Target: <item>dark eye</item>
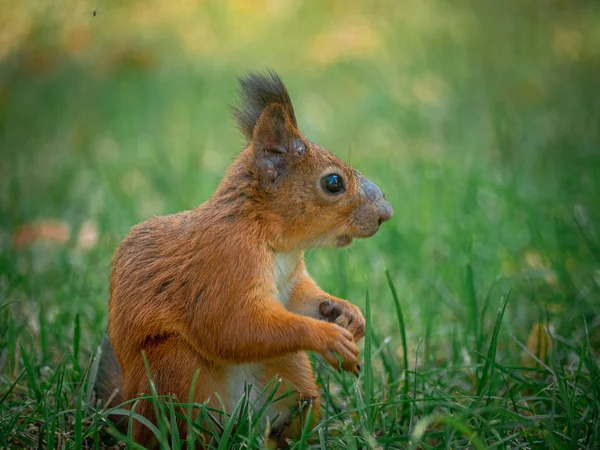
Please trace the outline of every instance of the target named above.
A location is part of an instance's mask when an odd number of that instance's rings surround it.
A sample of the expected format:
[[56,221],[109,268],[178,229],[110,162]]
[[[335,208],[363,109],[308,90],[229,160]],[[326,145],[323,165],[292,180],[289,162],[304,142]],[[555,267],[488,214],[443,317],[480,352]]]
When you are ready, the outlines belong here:
[[343,180],[341,176],[337,174],[329,174],[321,179],[321,186],[325,192],[333,194],[338,194],[343,192],[345,188]]

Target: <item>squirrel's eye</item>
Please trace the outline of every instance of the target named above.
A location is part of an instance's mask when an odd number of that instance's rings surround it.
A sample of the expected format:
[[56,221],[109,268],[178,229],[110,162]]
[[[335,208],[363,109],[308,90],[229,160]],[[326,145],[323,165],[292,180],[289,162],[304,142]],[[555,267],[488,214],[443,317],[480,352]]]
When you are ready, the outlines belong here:
[[344,189],[344,184],[343,180],[341,176],[337,174],[329,174],[321,179],[321,185],[324,191],[333,194],[338,194],[343,192],[345,188]]

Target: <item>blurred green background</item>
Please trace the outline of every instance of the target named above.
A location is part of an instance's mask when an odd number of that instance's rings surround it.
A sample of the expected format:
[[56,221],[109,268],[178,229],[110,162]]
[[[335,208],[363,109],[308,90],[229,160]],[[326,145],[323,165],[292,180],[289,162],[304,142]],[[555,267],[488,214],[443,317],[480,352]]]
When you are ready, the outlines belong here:
[[[53,366],[73,347],[75,316],[79,314],[82,354],[93,352],[106,327],[108,278],[112,253],[131,226],[147,218],[195,207],[211,195],[227,166],[243,146],[228,109],[236,100],[236,78],[248,71],[276,70],[288,86],[302,131],[378,183],[394,206],[395,216],[375,237],[343,250],[316,250],[307,255],[308,268],[323,288],[363,306],[368,289],[373,319],[379,337],[391,336],[392,354],[402,357],[394,306],[384,273],[387,267],[397,288],[405,317],[411,366],[420,337],[423,363],[434,367],[474,359],[486,345],[502,296],[513,290],[499,338],[504,360],[519,364],[523,353],[516,340],[526,343],[540,323],[558,340],[581,341],[586,319],[593,348],[600,342],[600,5],[593,1],[474,1],[414,0],[371,2],[348,1],[123,1],[118,0],[0,2],[0,305],[0,342],[4,356],[0,370],[7,384],[19,373],[19,341],[40,367]],[[557,357],[567,365],[573,352],[566,349]]]

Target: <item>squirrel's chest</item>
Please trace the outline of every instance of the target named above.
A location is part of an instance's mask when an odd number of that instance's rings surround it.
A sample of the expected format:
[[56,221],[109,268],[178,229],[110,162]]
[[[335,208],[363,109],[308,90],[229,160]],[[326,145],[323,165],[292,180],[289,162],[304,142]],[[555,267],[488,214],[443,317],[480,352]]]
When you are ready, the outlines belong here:
[[295,284],[295,280],[294,273],[301,261],[301,252],[291,252],[287,253],[276,253],[273,270],[273,278],[275,282],[275,297],[286,307]]

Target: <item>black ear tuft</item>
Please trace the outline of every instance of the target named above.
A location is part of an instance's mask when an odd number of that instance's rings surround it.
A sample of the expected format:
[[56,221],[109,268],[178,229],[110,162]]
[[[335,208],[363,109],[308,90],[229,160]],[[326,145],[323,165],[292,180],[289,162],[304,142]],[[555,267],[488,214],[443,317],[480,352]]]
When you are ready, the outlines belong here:
[[239,89],[240,101],[238,106],[233,109],[233,115],[241,132],[249,142],[252,138],[254,128],[264,108],[271,104],[276,103],[281,105],[285,108],[294,127],[297,127],[296,119],[291,101],[287,90],[278,75],[273,71],[268,70],[266,74],[252,72],[239,79]]

